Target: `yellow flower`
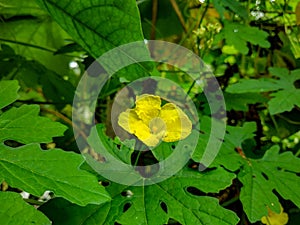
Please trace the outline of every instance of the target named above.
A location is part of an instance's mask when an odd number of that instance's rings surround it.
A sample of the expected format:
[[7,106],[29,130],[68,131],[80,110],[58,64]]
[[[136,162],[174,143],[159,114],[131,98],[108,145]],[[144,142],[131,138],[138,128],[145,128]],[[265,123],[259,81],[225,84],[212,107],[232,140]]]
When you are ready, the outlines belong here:
[[184,139],[191,133],[192,125],[191,121],[183,111],[173,103],[168,103],[161,107],[161,100],[159,96],[145,94],[136,97],[136,107],[133,109],[128,109],[120,114],[118,119],[118,123],[123,129],[132,134],[133,134],[140,140],[148,146],[153,147],[157,145],[161,140],[167,142],[172,142]]
[[287,224],[288,220],[288,214],[283,212],[283,208],[284,207],[280,206],[281,208],[281,212],[278,214],[275,213],[268,208],[268,216],[265,216],[261,218],[261,222],[264,224],[271,225],[283,225]]

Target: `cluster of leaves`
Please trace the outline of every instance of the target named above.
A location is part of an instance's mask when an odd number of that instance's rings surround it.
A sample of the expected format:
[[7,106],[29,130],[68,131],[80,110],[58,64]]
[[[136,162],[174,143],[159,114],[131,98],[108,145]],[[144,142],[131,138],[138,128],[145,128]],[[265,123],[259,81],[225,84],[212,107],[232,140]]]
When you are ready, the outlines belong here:
[[[2,0],[0,11],[2,20],[0,38],[0,62],[1,66],[0,77],[0,198],[0,220],[2,224],[143,224],[246,224],[258,222],[271,211],[280,214],[282,206],[289,215],[291,224],[299,224],[300,195],[297,191],[300,187],[299,130],[299,119],[300,97],[297,83],[300,78],[299,61],[300,53],[298,29],[300,4],[284,1],[258,1],[216,0],[201,2],[195,0],[185,1],[166,0],[156,1],[113,0],[101,1],[97,0],[83,1],[40,0],[34,1]],[[212,120],[209,107],[200,85],[190,79],[182,72],[164,65],[158,65],[153,74],[168,78],[182,85],[198,107],[200,119],[199,141],[188,165],[172,177],[162,182],[147,186],[136,187],[123,185],[108,181],[94,172],[84,161],[78,151],[73,135],[70,111],[77,83],[92,60],[120,45],[143,39],[157,38],[178,43],[192,50],[211,66],[224,92],[228,118],[224,141],[215,134],[210,134]],[[105,85],[106,93],[101,93],[97,109],[101,115],[96,114],[98,135],[111,154],[128,164],[142,163],[131,146],[106,136],[111,132],[110,116],[111,100],[123,84],[152,72],[153,65],[145,67],[135,63]],[[216,159],[206,170],[201,171],[201,159],[210,138],[221,147]],[[173,143],[164,143],[154,149],[152,157],[159,162],[173,152]],[[44,201],[41,197],[47,190],[53,194],[50,200]],[[30,197],[21,198],[20,192],[30,193]],[[83,133],[81,138],[89,142],[88,134]]]

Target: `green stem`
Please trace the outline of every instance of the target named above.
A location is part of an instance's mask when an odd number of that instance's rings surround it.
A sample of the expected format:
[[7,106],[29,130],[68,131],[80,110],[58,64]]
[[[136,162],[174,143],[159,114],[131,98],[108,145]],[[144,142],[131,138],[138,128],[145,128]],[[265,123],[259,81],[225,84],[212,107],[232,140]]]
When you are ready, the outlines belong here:
[[139,151],[136,159],[134,165],[134,167],[136,167],[139,159],[142,152],[143,151]]
[[279,114],[277,115],[275,115],[282,119],[286,121],[291,124],[300,125],[300,121],[294,121],[287,118]]
[[[206,6],[203,13],[202,14],[202,15],[199,22],[198,28],[200,29],[201,27],[201,25],[208,10],[209,4],[210,4],[209,1],[210,0],[208,0],[206,4]],[[197,35],[197,49],[199,57],[202,59],[203,55],[204,56],[206,49],[206,47],[200,54],[200,41],[201,41],[199,37]]]
[[270,117],[273,123],[277,133],[279,136],[279,128],[275,119],[273,115],[270,114]]
[[29,47],[35,48],[49,52],[54,53],[57,51],[55,50],[46,48],[41,46],[35,45],[29,43],[23,42],[12,40],[11,40],[0,38],[0,41],[11,43],[17,44]]
[[234,203],[239,200],[239,196],[235,196],[237,197],[234,197],[231,199],[227,201],[220,205],[223,207],[229,206],[230,205]]
[[187,92],[187,97],[189,95],[196,82],[196,80],[193,80],[193,81]]
[[24,199],[24,201],[30,204],[35,205],[40,205],[44,204],[44,202],[32,199]]
[[[200,28],[206,14],[208,10],[209,6],[209,0],[208,0],[206,4],[206,6],[203,13],[202,13],[199,23],[198,28]],[[202,55],[200,52],[200,40],[198,36],[197,38],[197,48],[199,57],[202,58],[204,56],[206,49],[206,48],[202,51]],[[192,89],[196,83],[196,82],[194,79],[193,81],[187,92],[187,95],[189,95]]]
[[[35,45],[29,43],[13,40],[11,40],[0,38],[0,41],[7,42],[7,43],[11,43],[25,46],[34,48],[45,51],[53,53],[56,53],[57,51],[57,50],[46,48],[41,46]],[[66,54],[64,54],[64,55],[72,57],[78,57],[78,56]]]

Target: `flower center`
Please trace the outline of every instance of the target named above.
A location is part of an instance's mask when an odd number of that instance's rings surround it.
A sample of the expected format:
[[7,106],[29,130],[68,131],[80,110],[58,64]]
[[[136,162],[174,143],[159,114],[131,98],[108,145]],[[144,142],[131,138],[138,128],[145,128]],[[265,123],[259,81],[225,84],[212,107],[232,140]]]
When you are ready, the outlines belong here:
[[155,118],[154,118],[150,121],[149,126],[150,130],[152,134],[163,135],[164,135],[164,134],[166,130],[166,125],[165,123],[161,118],[157,117]]

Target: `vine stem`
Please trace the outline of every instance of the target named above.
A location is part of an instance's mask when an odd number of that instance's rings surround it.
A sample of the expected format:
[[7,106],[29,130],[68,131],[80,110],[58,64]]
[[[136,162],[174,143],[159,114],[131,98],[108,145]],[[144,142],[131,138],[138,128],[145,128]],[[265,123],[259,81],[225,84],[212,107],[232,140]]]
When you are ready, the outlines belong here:
[[231,199],[221,204],[222,207],[226,207],[234,203],[239,200],[239,196],[235,196],[237,197],[234,197]]
[[57,117],[61,119],[66,123],[75,128],[78,132],[85,140],[87,139],[87,135],[76,125],[67,117],[61,113],[57,111],[49,109],[47,109],[43,107],[41,107],[41,110],[45,112],[49,113],[56,116]]
[[24,201],[30,204],[37,205],[39,206],[44,204],[45,202],[40,201],[32,199],[23,199]]
[[57,102],[43,101],[27,100],[18,100],[15,102],[18,102],[28,104],[33,104],[48,105],[60,105],[73,104],[70,102]]
[[17,41],[15,40],[11,40],[0,38],[0,42],[1,41],[9,43],[12,43],[21,45],[34,48],[49,52],[54,53],[56,52],[56,50],[47,48],[41,46],[35,45],[29,43]]
[[152,3],[152,17],[151,30],[150,39],[153,40],[155,39],[156,31],[157,14],[158,6],[158,0],[153,0]]
[[[209,6],[209,0],[208,0],[205,7],[204,11],[201,16],[198,26],[200,28],[206,14],[208,10]],[[204,55],[205,51],[201,52],[203,53],[201,55],[199,50],[200,48],[200,40],[198,36],[197,38],[197,42],[198,54],[201,59]],[[187,92],[187,95],[189,95],[192,89],[196,83],[196,80],[193,80],[193,81]]]
[[291,124],[300,125],[300,121],[294,121],[287,118],[279,114],[277,115],[275,115],[282,119],[286,121]]
[[177,0],[170,0],[170,2],[180,22],[182,27],[186,34],[188,32],[188,28],[187,30],[184,19],[182,14],[176,1]]
[[277,134],[279,134],[279,128],[277,123],[273,115],[270,114],[270,117],[273,123],[276,130]]
[[138,163],[138,161],[142,152],[143,151],[139,151],[136,159],[134,165],[134,167],[136,167]]
[[[55,53],[58,51],[54,49],[51,49],[40,46],[28,43],[14,40],[11,40],[0,38],[0,41],[21,45],[28,47],[34,48],[45,51],[49,52],[54,54]],[[65,54],[63,54],[63,55],[71,57],[78,57],[80,56]]]

